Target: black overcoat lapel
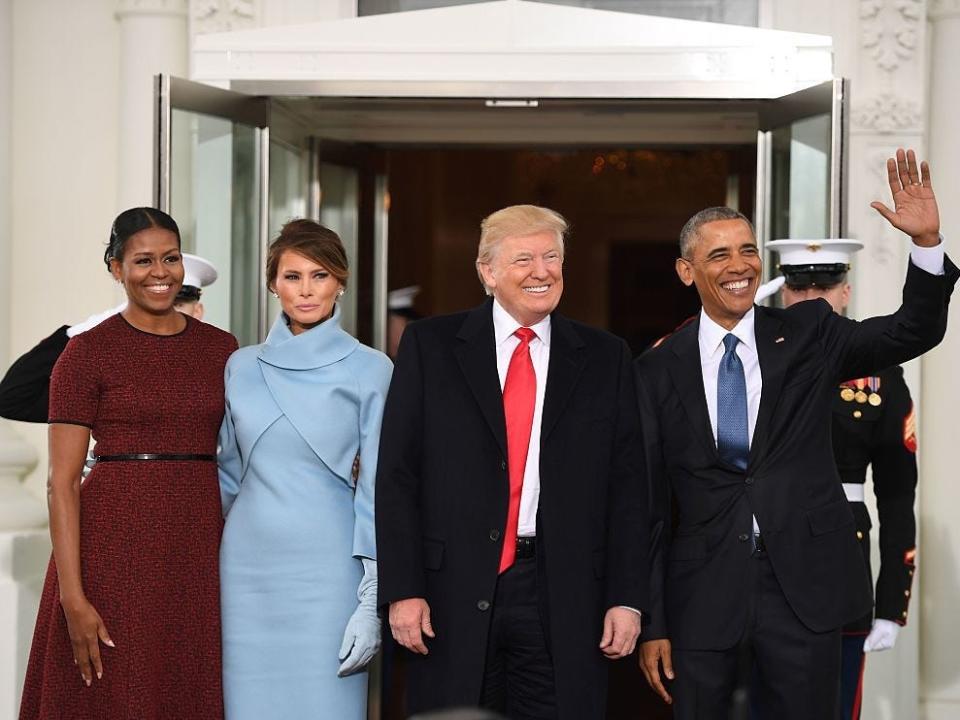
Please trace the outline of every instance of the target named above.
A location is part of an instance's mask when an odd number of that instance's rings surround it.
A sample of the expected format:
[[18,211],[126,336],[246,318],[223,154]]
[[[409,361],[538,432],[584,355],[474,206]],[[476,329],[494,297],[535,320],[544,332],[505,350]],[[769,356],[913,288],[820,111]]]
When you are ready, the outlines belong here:
[[559,419],[582,372],[586,362],[585,344],[570,321],[555,312],[551,317],[551,330],[550,353],[541,428],[541,444],[547,438]]
[[501,450],[503,458],[507,458],[506,435],[502,396],[498,374],[492,313],[492,300],[489,300],[469,313],[457,335],[457,345],[454,352],[469,387],[483,415]]

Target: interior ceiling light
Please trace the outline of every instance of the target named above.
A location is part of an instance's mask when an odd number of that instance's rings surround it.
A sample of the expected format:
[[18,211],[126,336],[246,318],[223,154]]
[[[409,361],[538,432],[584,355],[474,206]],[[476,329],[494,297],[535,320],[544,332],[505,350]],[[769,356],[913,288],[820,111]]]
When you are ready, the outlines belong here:
[[539,100],[533,99],[486,99],[485,106],[489,108],[537,108],[539,105]]

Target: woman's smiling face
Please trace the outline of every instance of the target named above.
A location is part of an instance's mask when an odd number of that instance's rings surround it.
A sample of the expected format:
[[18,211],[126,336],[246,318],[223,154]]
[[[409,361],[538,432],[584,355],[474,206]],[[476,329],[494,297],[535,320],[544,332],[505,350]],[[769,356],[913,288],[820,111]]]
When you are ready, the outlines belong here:
[[130,303],[151,314],[163,314],[170,311],[183,282],[184,272],[179,244],[175,233],[159,227],[149,227],[130,236],[123,245],[122,258],[111,260],[111,271],[114,277],[123,284]]

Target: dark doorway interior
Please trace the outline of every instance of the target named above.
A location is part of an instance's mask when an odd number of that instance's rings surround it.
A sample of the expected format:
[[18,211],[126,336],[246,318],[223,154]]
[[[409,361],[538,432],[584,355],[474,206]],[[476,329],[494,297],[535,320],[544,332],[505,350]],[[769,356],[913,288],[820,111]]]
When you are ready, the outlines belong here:
[[[756,161],[755,147],[734,146],[725,148],[469,149],[386,149],[390,192],[388,280],[389,289],[420,285],[414,308],[422,316],[455,312],[477,305],[484,297],[474,267],[481,218],[502,207],[520,203],[543,205],[561,212],[571,224],[564,269],[564,294],[560,309],[568,316],[607,329],[628,340],[635,355],[700,309],[695,291],[682,285],[675,274],[676,244],[681,226],[695,211],[738,198],[739,210],[752,217]],[[608,720],[664,720],[671,716],[669,707],[649,690],[634,656],[612,664]],[[395,653],[390,657],[383,720],[401,719],[403,659]]]
[[495,209],[520,202],[547,206],[561,212],[572,225],[564,271],[565,291],[560,310],[571,317],[609,330],[627,339],[636,354],[699,308],[695,293],[679,284],[673,269],[678,232],[688,217],[703,207],[726,204],[731,192],[739,198],[740,210],[751,216],[755,175],[755,148],[749,147],[688,149],[609,148],[589,149],[389,149],[386,154],[389,175],[390,201],[388,284],[391,289],[419,284],[415,307],[422,316],[454,312],[476,305],[484,298],[474,268],[480,220]]

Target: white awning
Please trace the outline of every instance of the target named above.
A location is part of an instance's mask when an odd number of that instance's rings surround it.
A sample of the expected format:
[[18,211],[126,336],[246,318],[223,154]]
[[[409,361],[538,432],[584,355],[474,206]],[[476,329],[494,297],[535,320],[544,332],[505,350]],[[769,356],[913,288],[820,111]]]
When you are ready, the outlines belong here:
[[193,79],[256,94],[370,97],[593,98],[775,98],[828,80],[833,77],[831,37],[515,0],[499,1],[371,16],[309,24],[196,36],[193,51]]

